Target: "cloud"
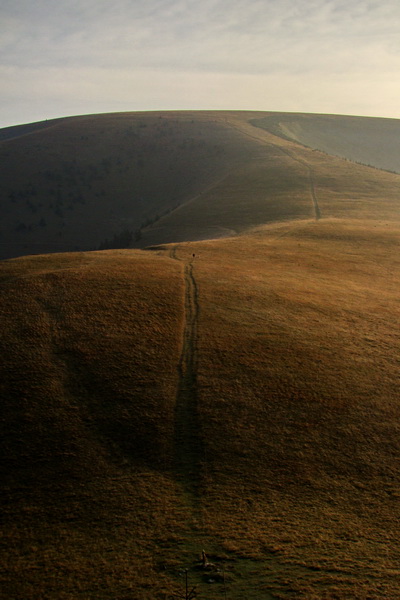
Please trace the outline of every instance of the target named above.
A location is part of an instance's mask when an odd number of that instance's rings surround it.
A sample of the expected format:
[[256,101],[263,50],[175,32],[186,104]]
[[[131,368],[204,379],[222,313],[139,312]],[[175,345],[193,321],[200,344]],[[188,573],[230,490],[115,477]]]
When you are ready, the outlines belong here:
[[[360,1],[348,5],[339,1],[305,0],[272,0],[268,1],[250,0],[245,2],[218,0],[165,0],[142,2],[119,0],[113,3],[102,1],[61,2],[16,0],[16,6],[9,13],[9,22],[5,27],[8,34],[8,42],[3,50],[6,60],[23,65],[67,65],[78,64],[129,67],[134,60],[134,66],[153,67],[169,65],[170,67],[229,71],[256,72],[268,68],[269,64],[285,63],[287,69],[303,60],[313,63],[317,55],[328,58],[344,46],[350,51],[355,38],[360,50],[368,48],[371,40],[385,49],[397,40],[400,21],[400,9],[390,2],[382,4]],[[14,30],[14,39],[10,39],[10,30]]]
[[[74,95],[88,106],[90,97],[97,107],[101,102],[90,90],[112,89],[116,111],[125,101],[124,91],[134,82],[140,81],[142,101],[147,89],[149,109],[156,93],[170,106],[174,89],[154,88],[153,81],[168,87],[168,81],[175,86],[175,107],[181,107],[182,97],[193,103],[192,89],[197,88],[196,77],[205,85],[205,81],[224,81],[231,93],[228,99],[222,86],[198,89],[204,105],[208,93],[209,107],[220,102],[212,90],[219,89],[221,101],[230,102],[228,108],[240,108],[244,102],[242,87],[246,81],[255,95],[247,108],[259,108],[258,92],[273,83],[282,93],[282,110],[287,110],[287,95],[303,99],[303,106],[311,106],[302,90],[311,85],[315,112],[325,104],[325,90],[333,90],[333,81],[342,82],[335,89],[338,108],[349,95],[345,89],[351,89],[361,108],[365,106],[365,89],[370,86],[370,110],[377,110],[375,84],[378,80],[382,90],[390,90],[385,115],[393,112],[392,99],[400,66],[400,50],[398,34],[400,26],[400,6],[397,0],[355,0],[351,3],[338,0],[205,0],[116,0],[112,3],[108,0],[18,0],[3,0],[0,30],[0,53],[3,72],[3,107],[12,92],[14,99],[21,95],[42,96],[43,103],[66,105],[63,101]],[[62,85],[62,80],[68,81],[68,88]],[[233,91],[233,81],[240,87]],[[190,85],[176,83],[191,81]]]

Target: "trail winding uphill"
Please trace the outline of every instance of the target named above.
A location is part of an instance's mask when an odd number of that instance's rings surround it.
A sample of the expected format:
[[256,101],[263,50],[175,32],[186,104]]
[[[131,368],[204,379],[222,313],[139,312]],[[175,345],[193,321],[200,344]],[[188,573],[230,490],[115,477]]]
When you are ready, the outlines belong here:
[[322,216],[318,201],[317,195],[315,189],[315,182],[312,168],[309,163],[305,160],[296,156],[281,143],[280,139],[266,130],[260,129],[252,124],[239,121],[235,121],[236,128],[244,135],[255,140],[265,146],[272,148],[281,152],[307,169],[310,188],[310,192],[316,221],[319,220]]
[[302,165],[307,169],[309,181],[311,198],[312,200],[315,215],[315,219],[318,220],[322,217],[320,208],[319,207],[318,200],[315,189],[315,183],[312,169],[308,162],[300,158],[296,157],[289,151],[280,147],[281,151],[288,156]]
[[[197,337],[199,305],[198,300],[198,289],[193,272],[194,254],[192,259],[185,263],[184,269],[185,289],[185,307],[182,346],[178,369],[179,377],[176,399],[175,428],[175,461],[178,477],[189,497],[189,501],[193,501],[199,492],[199,480],[201,459],[203,452],[198,420],[197,371]],[[174,247],[169,255],[178,261]]]

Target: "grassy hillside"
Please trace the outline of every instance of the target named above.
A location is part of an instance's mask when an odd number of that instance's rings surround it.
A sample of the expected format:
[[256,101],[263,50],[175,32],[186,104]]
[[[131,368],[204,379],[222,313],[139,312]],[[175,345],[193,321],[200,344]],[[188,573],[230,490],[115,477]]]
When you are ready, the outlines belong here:
[[[399,178],[391,174],[351,164],[323,153],[313,151],[281,137],[283,124],[299,117],[285,115],[278,128],[272,126],[278,117],[271,113],[210,111],[205,112],[125,113],[70,118],[5,129],[0,144],[0,258],[41,253],[127,247],[145,247],[152,244],[226,237],[261,224],[283,220],[326,217],[357,216],[361,205],[363,218],[398,217]],[[333,127],[327,128],[319,115],[310,115],[301,130],[309,131],[317,140],[315,131],[323,132],[332,144],[345,139],[346,117],[332,117]],[[363,148],[369,147],[365,140],[372,139],[368,120],[349,118],[353,124],[352,135]],[[380,137],[390,156],[395,156],[392,133],[385,119],[377,120],[382,131]],[[308,142],[301,136],[294,137],[302,143]],[[378,192],[381,205],[374,203]],[[370,202],[370,211],[366,212],[366,202]]]
[[122,113],[117,114],[60,119],[32,126],[31,130],[21,127],[4,129],[6,139],[0,142],[1,171],[0,186],[1,208],[0,245],[3,258],[33,253],[88,249],[93,250],[105,245],[119,247],[140,240],[142,228],[150,224],[223,176],[228,168],[245,158],[251,160],[250,144],[237,133],[206,114],[172,113]]
[[155,544],[170,533],[163,506],[171,502],[170,515],[179,509],[174,482],[165,476],[171,466],[173,450],[174,408],[183,308],[183,286],[180,263],[143,253],[104,252],[72,255],[51,255],[2,263],[2,344],[1,393],[3,406],[2,433],[4,456],[2,479],[6,493],[6,552],[2,562],[11,581],[3,580],[5,598],[87,598],[120,597],[139,582],[146,588],[152,580]]
[[357,164],[303,147],[278,137],[254,125],[250,115],[233,114],[229,117],[231,125],[247,139],[253,140],[257,152],[249,162],[243,162],[212,187],[143,230],[141,244],[146,245],[176,241],[207,239],[241,233],[261,224],[294,219],[347,218],[399,220],[400,179],[398,175]]
[[[4,597],[27,600],[37,598],[166,598],[184,592],[184,569],[189,569],[189,582],[198,586],[198,598],[271,599],[397,598],[400,549],[397,535],[400,513],[398,353],[399,226],[385,222],[320,218],[263,226],[248,234],[228,239],[169,245],[149,251],[131,250],[51,255],[16,259],[1,263],[2,364],[1,369],[3,464],[2,480],[6,491],[3,572]],[[203,548],[215,566],[202,571],[199,556]]]
[[276,135],[292,140],[313,148],[354,161],[399,173],[400,169],[400,120],[369,117],[360,117],[336,115],[324,115],[291,113],[275,113],[253,121],[254,125],[264,128]]

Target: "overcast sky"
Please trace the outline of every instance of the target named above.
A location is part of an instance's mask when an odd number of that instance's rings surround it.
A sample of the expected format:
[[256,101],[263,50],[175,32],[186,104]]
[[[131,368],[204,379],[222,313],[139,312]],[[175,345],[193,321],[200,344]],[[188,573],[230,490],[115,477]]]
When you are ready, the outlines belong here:
[[169,109],[239,109],[310,112],[380,116],[400,118],[400,0],[0,0],[0,127],[61,116],[103,112]]

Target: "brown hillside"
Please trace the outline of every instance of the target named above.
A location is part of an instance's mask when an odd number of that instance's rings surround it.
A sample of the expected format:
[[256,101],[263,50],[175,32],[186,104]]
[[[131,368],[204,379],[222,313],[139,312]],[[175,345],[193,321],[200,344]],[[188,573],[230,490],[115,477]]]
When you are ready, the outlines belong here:
[[[3,588],[8,599],[166,598],[184,591],[183,569],[189,568],[189,582],[198,585],[198,598],[277,599],[398,598],[400,466],[398,385],[399,361],[399,224],[371,219],[378,200],[368,183],[356,219],[310,219],[264,226],[244,235],[220,240],[175,244],[148,251],[131,250],[51,255],[16,259],[1,263],[2,363],[0,381],[4,410],[2,424],[6,502],[5,508]],[[204,549],[216,566],[205,572],[198,567],[198,555]],[[390,214],[392,204],[390,188],[382,203]],[[324,211],[335,204],[326,194]],[[361,220],[363,205],[368,218]]]

